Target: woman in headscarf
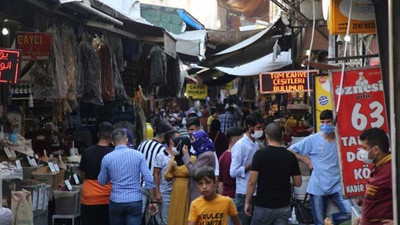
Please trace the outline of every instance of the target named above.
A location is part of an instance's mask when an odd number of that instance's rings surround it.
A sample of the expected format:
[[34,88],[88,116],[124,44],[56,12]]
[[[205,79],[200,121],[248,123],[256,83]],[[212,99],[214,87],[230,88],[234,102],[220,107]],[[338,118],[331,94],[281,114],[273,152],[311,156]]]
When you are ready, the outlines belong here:
[[188,148],[183,148],[183,160],[188,170],[191,177],[189,187],[189,205],[195,199],[200,196],[194,177],[197,171],[201,168],[205,166],[211,167],[215,169],[216,158],[215,153],[215,148],[213,143],[204,130],[199,130],[194,132],[191,140],[193,148],[195,152],[196,158],[195,162],[191,161]]
[[[189,138],[185,136],[180,136],[173,139],[173,146],[172,150],[175,156],[171,160],[168,165],[167,169],[164,175],[166,181],[170,181],[174,180],[172,190],[169,209],[168,218],[168,224],[181,225],[186,225],[189,212],[189,195],[188,190],[189,176],[189,172],[182,159],[183,157],[183,148],[187,149],[191,147],[191,143]],[[189,156],[191,161],[193,162],[197,159],[193,156]]]
[[216,151],[217,157],[220,158],[220,157],[224,151],[226,151],[228,148],[228,141],[226,138],[225,134],[221,132],[220,127],[221,125],[219,120],[214,119],[211,123],[209,135],[209,138],[213,141]]

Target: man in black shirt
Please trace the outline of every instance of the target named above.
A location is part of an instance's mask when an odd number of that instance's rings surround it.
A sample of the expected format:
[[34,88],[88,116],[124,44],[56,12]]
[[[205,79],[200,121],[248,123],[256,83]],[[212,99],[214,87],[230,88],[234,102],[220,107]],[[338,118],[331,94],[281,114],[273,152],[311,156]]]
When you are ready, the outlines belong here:
[[82,188],[81,209],[81,217],[82,225],[89,225],[93,224],[100,225],[109,225],[109,215],[108,211],[109,199],[111,191],[111,183],[104,186],[99,185],[97,179],[100,172],[101,162],[104,156],[114,150],[110,147],[111,139],[111,134],[114,128],[110,123],[105,122],[100,124],[98,131],[99,142],[95,145],[88,148],[83,152],[80,164],[80,168],[84,180]]
[[[254,155],[250,171],[250,176],[247,187],[245,207],[245,213],[252,216],[251,225],[264,225],[273,224],[275,225],[288,224],[288,220],[291,214],[290,203],[291,188],[290,179],[292,177],[293,184],[298,187],[301,186],[301,175],[297,159],[294,154],[281,147],[282,133],[280,126],[276,123],[270,123],[265,130],[268,146],[264,149],[257,151]],[[250,202],[257,185],[257,193],[254,211],[252,210]]]

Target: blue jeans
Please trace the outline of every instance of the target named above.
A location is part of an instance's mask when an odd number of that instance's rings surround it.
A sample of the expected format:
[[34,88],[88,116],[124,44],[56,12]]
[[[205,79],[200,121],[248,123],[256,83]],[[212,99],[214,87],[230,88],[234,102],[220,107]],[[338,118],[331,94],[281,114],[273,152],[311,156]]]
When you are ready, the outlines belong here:
[[346,201],[342,198],[342,195],[340,191],[330,195],[321,196],[317,195],[311,195],[311,204],[313,212],[314,224],[317,225],[323,225],[326,214],[328,201],[329,199],[333,201],[338,207],[340,211],[336,213],[332,214],[331,219],[333,224],[337,225],[351,218],[351,205]]
[[291,214],[291,210],[290,206],[279,208],[267,208],[256,206],[254,207],[251,223],[251,225],[288,225],[288,219],[290,218]]
[[167,225],[169,208],[171,195],[169,192],[169,194],[165,193],[161,193],[162,199],[162,201],[160,205],[157,206],[159,206],[158,210],[157,217],[156,217],[159,224],[160,225]]
[[131,202],[127,203],[117,203],[110,201],[109,208],[110,225],[139,225],[141,224],[142,214],[142,201]]
[[[242,225],[250,225],[251,219],[251,217],[247,216],[244,211],[245,202],[246,196],[245,194],[240,194],[236,193],[235,196],[235,201],[234,201],[237,208],[239,218],[240,218]],[[254,195],[251,201],[252,208],[254,209]]]

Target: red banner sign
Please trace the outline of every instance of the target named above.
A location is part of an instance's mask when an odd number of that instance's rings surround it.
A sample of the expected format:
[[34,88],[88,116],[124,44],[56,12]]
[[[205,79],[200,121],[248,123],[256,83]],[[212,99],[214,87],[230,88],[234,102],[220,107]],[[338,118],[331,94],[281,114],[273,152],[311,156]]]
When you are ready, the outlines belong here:
[[365,185],[371,173],[371,166],[366,164],[360,160],[359,149],[361,145],[358,138],[361,133],[365,130],[374,127],[382,128],[388,134],[388,128],[382,78],[380,68],[364,68],[362,69],[346,71],[343,77],[343,86],[340,87],[341,72],[332,72],[331,77],[334,96],[335,109],[338,104],[339,95],[341,95],[340,105],[336,116],[337,120],[337,130],[336,130],[338,145],[338,152],[340,160],[343,192],[345,196],[352,196],[363,195],[366,189]]
[[22,59],[25,60],[46,60],[50,59],[52,50],[52,33],[32,33],[28,32],[26,33],[17,33],[16,38],[16,44],[17,48],[22,50],[23,54]]
[[21,52],[20,50],[10,49],[0,49],[0,83],[11,83],[16,84],[19,80],[20,60]]
[[277,93],[307,92],[308,91],[307,80],[307,75],[316,74],[319,72],[316,70],[312,70],[308,72],[305,70],[300,70],[296,71],[288,71],[272,72],[268,73],[260,74],[260,92],[264,94]]

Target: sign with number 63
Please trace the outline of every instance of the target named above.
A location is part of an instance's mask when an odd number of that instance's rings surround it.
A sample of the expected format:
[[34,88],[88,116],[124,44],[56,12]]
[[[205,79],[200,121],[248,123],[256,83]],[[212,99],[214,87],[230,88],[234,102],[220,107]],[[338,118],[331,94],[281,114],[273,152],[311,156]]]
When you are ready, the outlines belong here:
[[358,137],[365,130],[374,127],[381,128],[388,134],[388,128],[385,103],[382,78],[380,68],[360,68],[362,69],[349,70],[345,71],[343,78],[343,84],[340,88],[341,78],[341,71],[333,72],[330,74],[332,83],[332,91],[334,98],[334,110],[337,106],[339,97],[341,95],[340,105],[336,116],[337,122],[336,137],[338,144],[338,149],[341,171],[343,192],[345,196],[352,196],[363,195],[365,191],[365,185],[370,175],[372,166],[361,161],[359,154],[359,150],[361,147]]

